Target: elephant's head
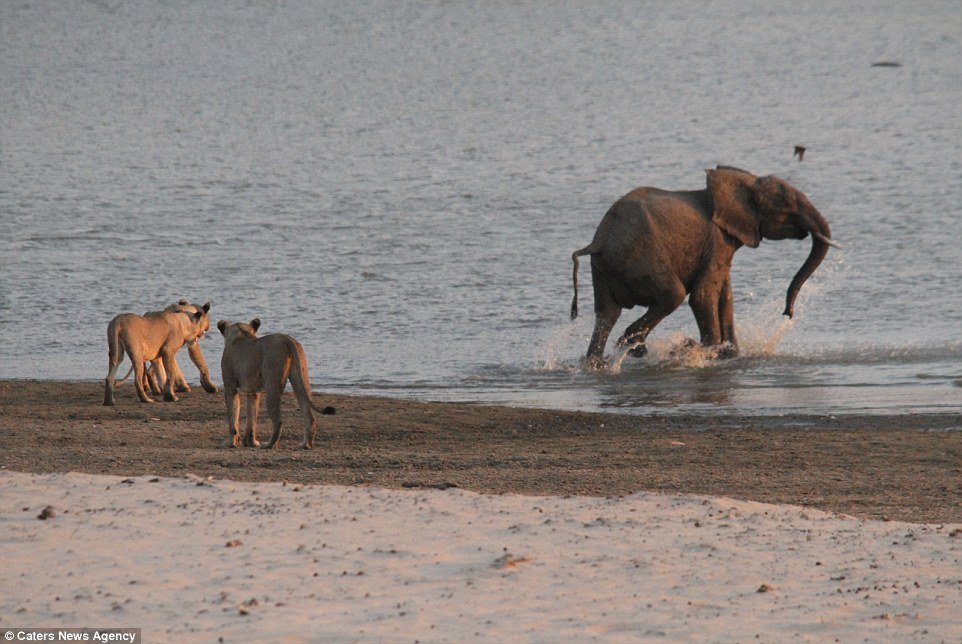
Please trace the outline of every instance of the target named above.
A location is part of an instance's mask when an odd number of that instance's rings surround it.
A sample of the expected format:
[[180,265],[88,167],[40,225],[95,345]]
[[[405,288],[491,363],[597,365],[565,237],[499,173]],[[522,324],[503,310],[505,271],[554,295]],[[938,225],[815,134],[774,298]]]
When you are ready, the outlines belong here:
[[809,233],[812,237],[812,248],[806,260],[793,279],[787,293],[784,315],[793,316],[795,299],[801,287],[823,260],[830,246],[837,246],[831,239],[831,232],[828,223],[802,192],[774,176],[760,177],[736,168],[721,166],[714,170],[707,170],[709,190],[713,200],[712,221],[728,234],[746,246],[757,247],[762,239],[804,239]]

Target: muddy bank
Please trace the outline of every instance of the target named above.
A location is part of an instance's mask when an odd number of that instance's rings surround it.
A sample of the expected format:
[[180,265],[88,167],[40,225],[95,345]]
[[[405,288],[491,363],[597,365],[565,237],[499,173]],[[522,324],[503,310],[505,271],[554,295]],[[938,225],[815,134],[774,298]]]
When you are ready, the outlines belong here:
[[[298,450],[302,428],[293,397],[284,398],[284,432],[278,450],[222,449],[227,433],[223,398],[196,388],[175,403],[139,404],[129,383],[117,389],[117,407],[103,407],[101,382],[0,381],[0,466],[10,470],[30,472],[80,472],[123,475],[210,476],[221,479],[411,487],[458,487],[485,493],[616,496],[643,490],[702,494],[815,507],[862,517],[933,523],[962,523],[962,420],[957,415],[819,416],[632,416],[409,401],[373,397],[315,394],[315,403],[337,407],[335,416],[320,416],[315,450]],[[261,413],[261,438],[269,434],[269,422]]]

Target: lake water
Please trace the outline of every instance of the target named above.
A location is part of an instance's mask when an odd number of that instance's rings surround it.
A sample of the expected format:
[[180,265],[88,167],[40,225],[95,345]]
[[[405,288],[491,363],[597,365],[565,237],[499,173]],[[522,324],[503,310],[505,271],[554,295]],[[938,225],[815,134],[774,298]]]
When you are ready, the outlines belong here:
[[[117,312],[154,310],[182,297],[213,303],[212,320],[262,318],[262,332],[288,332],[304,343],[315,390],[590,410],[726,413],[962,412],[962,13],[955,2],[364,2],[12,1],[0,6],[0,378],[101,379],[106,375],[105,325]],[[636,186],[701,189],[705,168],[725,163],[782,177],[804,191],[830,222],[839,243],[802,291],[791,323],[781,316],[787,286],[809,250],[809,241],[767,242],[736,254],[732,274],[741,357],[723,362],[680,346],[698,331],[686,304],[653,331],[649,356],[597,373],[579,367],[593,324],[589,266],[581,264],[581,318],[570,323],[571,251],[586,245],[609,204]],[[202,345],[218,381],[221,338],[215,328]],[[644,311],[625,311],[612,339]],[[792,158],[794,145],[807,146],[804,162]],[[189,381],[197,374],[181,354]]]

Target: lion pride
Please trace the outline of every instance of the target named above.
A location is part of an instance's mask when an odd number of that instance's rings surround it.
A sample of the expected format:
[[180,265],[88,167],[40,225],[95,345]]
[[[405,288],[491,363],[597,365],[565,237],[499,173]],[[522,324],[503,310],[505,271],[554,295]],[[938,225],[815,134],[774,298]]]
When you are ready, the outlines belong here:
[[145,392],[145,362],[161,362],[167,375],[163,387],[163,400],[177,401],[174,389],[175,374],[181,373],[174,359],[176,352],[188,342],[194,342],[209,329],[209,318],[210,302],[197,309],[153,312],[145,316],[129,313],[119,314],[110,321],[107,332],[109,370],[105,382],[104,405],[111,406],[115,404],[113,393],[117,371],[125,353],[133,364],[137,394],[141,401],[147,403],[156,402]]

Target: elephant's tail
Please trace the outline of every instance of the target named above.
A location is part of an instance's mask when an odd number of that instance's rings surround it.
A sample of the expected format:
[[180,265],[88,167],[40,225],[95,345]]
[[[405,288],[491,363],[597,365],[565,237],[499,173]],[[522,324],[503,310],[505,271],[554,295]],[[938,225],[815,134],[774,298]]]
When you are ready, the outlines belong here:
[[589,245],[572,253],[573,267],[573,281],[574,293],[572,302],[570,315],[572,320],[576,319],[578,314],[578,281],[579,257],[597,252],[599,249],[595,248],[593,244]]

